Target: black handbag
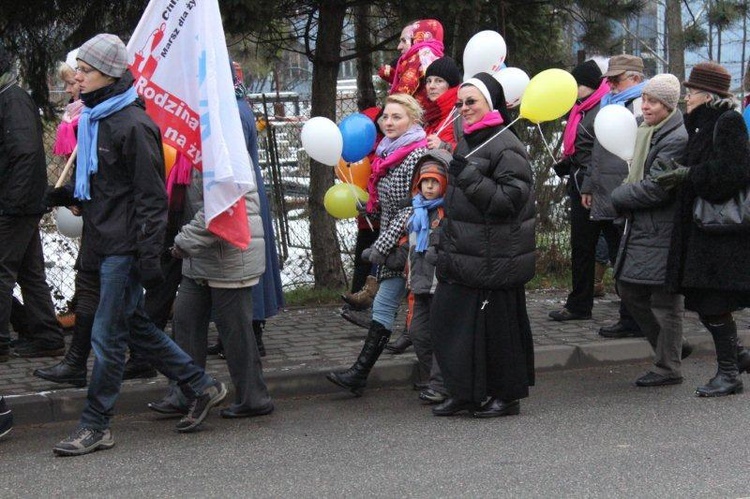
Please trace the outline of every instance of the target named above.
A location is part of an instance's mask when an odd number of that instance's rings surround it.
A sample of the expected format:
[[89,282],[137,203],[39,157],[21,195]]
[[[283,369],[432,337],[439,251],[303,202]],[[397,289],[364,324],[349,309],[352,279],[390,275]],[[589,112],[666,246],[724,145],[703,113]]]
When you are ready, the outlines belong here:
[[[700,197],[695,197],[693,208],[693,221],[703,231],[720,234],[750,231],[750,183],[731,198],[721,203],[712,203]],[[712,144],[716,144],[717,129],[715,125],[713,132]]]
[[750,231],[750,184],[726,201],[721,203],[712,203],[700,197],[695,198],[693,209],[693,220],[700,229],[712,233],[730,233]]

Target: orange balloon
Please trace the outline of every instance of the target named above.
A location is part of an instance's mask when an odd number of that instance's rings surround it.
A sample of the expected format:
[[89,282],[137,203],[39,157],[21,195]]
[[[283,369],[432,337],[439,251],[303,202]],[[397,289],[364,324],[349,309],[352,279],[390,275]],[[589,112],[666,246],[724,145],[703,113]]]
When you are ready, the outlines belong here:
[[369,159],[366,157],[359,161],[354,163],[347,163],[343,158],[339,160],[338,164],[335,168],[337,178],[343,182],[353,184],[365,190],[367,189],[368,180],[371,173],[371,167]]
[[177,150],[173,147],[163,142],[163,148],[165,164],[165,169],[166,177],[168,178],[171,170],[174,165],[176,161],[177,154]]

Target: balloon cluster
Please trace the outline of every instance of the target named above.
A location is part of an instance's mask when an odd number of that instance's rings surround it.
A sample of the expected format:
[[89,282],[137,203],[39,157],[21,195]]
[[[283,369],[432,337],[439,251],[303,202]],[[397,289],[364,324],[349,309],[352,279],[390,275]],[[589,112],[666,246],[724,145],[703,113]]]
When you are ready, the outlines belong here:
[[376,137],[376,129],[372,120],[363,114],[356,113],[346,117],[338,126],[326,117],[314,117],[307,121],[302,129],[301,138],[302,146],[311,158],[325,165],[335,167],[336,176],[343,183],[332,186],[324,196],[324,207],[329,214],[339,219],[356,217],[358,213],[357,206],[367,202],[369,196],[365,191],[371,171],[368,155],[374,145]]
[[526,72],[518,68],[505,66],[504,62],[507,52],[507,46],[503,38],[499,33],[490,30],[477,33],[469,41],[464,49],[463,58],[465,73],[464,78],[467,79],[480,72],[490,73],[503,86],[507,107],[516,107],[520,104],[520,116],[536,124],[557,119],[569,111],[574,104],[577,97],[577,83],[570,73],[560,69],[550,69],[540,72],[531,80]]
[[[303,125],[301,139],[303,148],[311,158],[321,163],[335,168],[336,176],[343,183],[332,186],[324,195],[324,205],[328,213],[337,218],[350,218],[357,215],[357,205],[367,201],[366,187],[371,172],[367,156],[373,148],[376,136],[376,129],[373,121],[363,114],[355,113],[345,118],[338,126],[326,117],[313,117]],[[572,74],[560,69],[548,69],[531,78],[523,70],[505,65],[507,46],[502,36],[493,30],[480,31],[469,40],[463,54],[465,80],[480,72],[491,73],[502,86],[508,107],[520,106],[520,117],[536,124],[557,119],[569,111],[576,102],[578,86]]]

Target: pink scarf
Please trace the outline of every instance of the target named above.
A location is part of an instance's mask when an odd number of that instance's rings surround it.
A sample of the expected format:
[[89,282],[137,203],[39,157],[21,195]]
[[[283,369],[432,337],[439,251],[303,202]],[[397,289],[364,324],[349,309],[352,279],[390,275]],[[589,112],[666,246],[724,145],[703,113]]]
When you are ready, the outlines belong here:
[[502,125],[504,121],[499,111],[494,110],[487,113],[477,122],[470,125],[464,122],[463,127],[464,134],[469,134],[482,129]]
[[53,151],[54,155],[66,156],[71,154],[77,145],[76,128],[82,111],[84,107],[83,101],[79,99],[67,105],[61,122],[58,126]]
[[167,187],[168,200],[171,202],[175,185],[189,185],[191,181],[191,174],[192,164],[186,156],[178,152],[177,154],[177,158],[170,172],[167,182]]
[[570,112],[565,130],[563,136],[563,156],[566,157],[572,156],[575,152],[575,142],[577,134],[577,129],[583,117],[585,111],[589,110],[596,106],[601,100],[611,89],[605,80],[603,80],[599,88],[582,102],[574,105]]
[[387,174],[389,170],[400,164],[411,152],[418,148],[427,146],[427,140],[423,138],[419,140],[403,146],[397,149],[384,158],[378,156],[371,162],[371,174],[368,183],[368,189],[369,197],[367,205],[367,213],[375,213],[379,207],[379,200],[377,188],[380,181]]

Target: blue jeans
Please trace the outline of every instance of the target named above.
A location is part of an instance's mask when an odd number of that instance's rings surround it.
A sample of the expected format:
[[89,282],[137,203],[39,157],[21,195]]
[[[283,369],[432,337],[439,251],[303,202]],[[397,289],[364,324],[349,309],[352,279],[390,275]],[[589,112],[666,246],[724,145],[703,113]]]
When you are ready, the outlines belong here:
[[406,280],[402,277],[393,277],[381,281],[373,303],[372,320],[376,321],[383,325],[386,329],[392,331],[395,318],[402,301],[406,294]]
[[194,398],[214,382],[202,369],[161,330],[157,328],[145,313],[142,285],[134,256],[105,256],[100,265],[101,288],[99,304],[96,313],[92,333],[92,347],[95,354],[95,360],[87,396],[87,403],[80,420],[82,426],[100,430],[108,429],[122,382],[126,349],[129,338],[131,347],[169,379],[176,381],[188,398]]

